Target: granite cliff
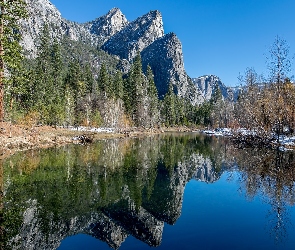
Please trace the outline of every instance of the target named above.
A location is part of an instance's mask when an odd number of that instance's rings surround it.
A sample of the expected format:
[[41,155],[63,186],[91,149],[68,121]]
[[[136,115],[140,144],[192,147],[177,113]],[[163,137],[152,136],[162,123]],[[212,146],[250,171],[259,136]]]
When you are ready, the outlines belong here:
[[150,11],[149,13],[141,17],[130,23],[123,29],[110,38],[102,47],[105,50],[111,54],[117,55],[122,59],[126,59],[131,62],[138,52],[140,52],[145,48],[151,44],[157,39],[164,35],[162,17],[159,11]]
[[210,100],[210,99],[217,88],[219,88],[224,99],[226,99],[232,101],[236,101],[238,97],[239,92],[239,88],[233,88],[225,86],[223,82],[222,82],[220,78],[214,75],[205,75],[200,77],[191,79],[192,81],[195,85],[197,89],[199,89],[204,100]]
[[100,37],[96,35],[91,34],[91,32],[82,25],[62,18],[61,13],[57,9],[50,1],[46,0],[26,0],[27,5],[28,19],[21,21],[21,32],[23,37],[22,44],[26,53],[30,57],[35,57],[37,49],[39,37],[43,29],[44,25],[47,25],[49,30],[49,34],[52,39],[56,38],[58,40],[64,35],[68,36],[71,40],[85,42],[93,44],[98,44],[102,42]]
[[89,31],[91,34],[99,36],[103,42],[105,42],[128,25],[129,22],[128,22],[126,18],[123,14],[120,9],[116,8],[112,8],[107,14],[92,21],[86,23],[82,25],[85,29]]
[[178,96],[189,99],[193,105],[200,103],[203,101],[198,89],[192,83],[185,71],[183,59],[182,46],[180,41],[174,33],[170,33],[158,39],[149,46],[143,50],[141,54],[142,56],[143,68],[146,69],[149,64],[153,71],[155,77],[155,81],[158,91],[160,97],[164,96],[168,90],[169,83],[171,82],[175,86],[175,90]]
[[[28,7],[29,18],[21,22],[23,38],[22,44],[29,57],[35,57],[36,55],[39,37],[44,25],[48,25],[50,37],[60,39],[65,36],[69,37],[72,41],[78,41],[84,44],[92,45],[105,51],[118,60],[117,68],[127,73],[134,58],[137,53],[141,52],[143,60],[143,66],[151,65],[155,76],[155,81],[160,97],[163,97],[167,91],[169,83],[172,82],[178,96],[187,98],[195,105],[203,102],[204,100],[197,86],[193,84],[191,80],[187,75],[185,71],[183,59],[182,47],[181,43],[175,34],[171,33],[165,35],[161,13],[156,10],[148,13],[129,23],[126,18],[118,8],[114,8],[105,15],[87,23],[81,24],[64,19],[61,14],[55,6],[47,0],[26,0]],[[99,69],[101,60],[95,59],[92,54],[89,58],[93,58],[93,67]]]

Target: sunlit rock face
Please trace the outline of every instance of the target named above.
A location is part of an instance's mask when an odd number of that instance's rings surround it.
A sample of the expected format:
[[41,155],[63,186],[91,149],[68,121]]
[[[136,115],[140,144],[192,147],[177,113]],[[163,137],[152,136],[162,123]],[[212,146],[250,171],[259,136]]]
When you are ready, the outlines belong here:
[[26,0],[27,6],[28,15],[28,19],[21,22],[22,30],[21,28],[23,39],[22,43],[24,48],[32,55],[36,53],[38,36],[40,35],[45,23],[52,23],[57,29],[61,28],[63,21],[61,14],[56,8],[55,6],[51,4],[48,0]]
[[107,40],[112,36],[123,29],[129,23],[126,18],[123,14],[120,9],[116,8],[112,8],[107,14],[83,25],[86,29],[90,31],[91,34],[94,34],[102,38],[103,42]]
[[187,75],[185,71],[183,58],[182,45],[180,41],[174,33],[169,33],[163,37],[159,38],[149,46],[142,51],[141,56],[142,56],[143,68],[146,69],[148,64],[152,68],[154,75],[155,79],[155,83],[157,87],[158,91],[160,97],[162,97],[167,93],[170,81],[174,85],[177,95],[184,98],[188,98],[194,105],[203,101],[200,94],[198,90],[192,83]]
[[222,82],[220,78],[214,75],[206,75],[196,78],[192,78],[192,81],[198,89],[199,89],[204,100],[210,100],[210,99],[216,90],[218,88],[219,88],[224,99],[227,99],[231,101],[236,101],[239,93],[239,89],[235,88],[226,87]]
[[[201,80],[194,80],[195,84],[192,81],[186,74],[183,61],[182,45],[180,41],[174,33],[164,35],[162,16],[160,12],[156,10],[146,14],[129,23],[123,13],[117,8],[111,9],[107,14],[87,23],[82,24],[70,21],[63,18],[57,8],[48,0],[26,0],[28,13],[29,18],[21,21],[21,32],[23,36],[22,44],[27,56],[32,58],[36,57],[39,40],[45,25],[47,25],[50,38],[59,40],[66,35],[72,40],[93,45],[105,51],[114,56],[119,60],[117,68],[125,74],[130,70],[130,66],[137,53],[141,52],[144,70],[146,70],[147,64],[151,66],[155,77],[155,81],[159,94],[162,99],[167,92],[170,81],[174,85],[175,93],[180,97],[186,98],[194,105],[201,103],[208,99],[212,94],[212,86],[215,80],[205,80],[210,82],[205,87]],[[94,59],[92,66],[99,69],[101,63]]]
[[71,37],[69,38],[76,41],[78,40],[93,44],[97,44],[101,43],[101,39],[96,35],[91,34],[90,31],[84,28],[83,25],[62,18],[61,14],[58,10],[50,1],[46,0],[26,0],[27,6],[28,18],[20,22],[21,26],[22,40],[22,44],[26,53],[30,57],[35,57],[37,52],[38,42],[40,36],[43,30],[45,25],[48,25],[49,35],[52,40],[55,38],[58,40],[64,35]]
[[122,59],[126,59],[130,62],[136,55],[136,54],[154,42],[155,40],[164,35],[163,25],[161,13],[158,11],[152,11],[147,14],[141,17],[130,23],[123,29],[119,32],[112,36],[102,47],[106,51],[110,53],[118,56]]

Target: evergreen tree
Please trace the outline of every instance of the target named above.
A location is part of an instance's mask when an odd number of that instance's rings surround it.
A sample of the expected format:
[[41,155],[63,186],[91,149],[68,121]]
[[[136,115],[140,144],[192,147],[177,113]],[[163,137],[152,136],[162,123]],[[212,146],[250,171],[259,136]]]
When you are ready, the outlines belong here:
[[115,76],[114,79],[114,91],[116,98],[124,99],[123,98],[124,94],[124,88],[122,74],[120,71],[117,71]]
[[89,93],[93,93],[95,90],[95,83],[91,69],[91,65],[88,63],[84,66],[83,71],[83,78],[86,84],[86,92]]
[[128,77],[125,82],[124,90],[124,101],[126,109],[128,113],[137,126],[143,125],[143,119],[145,118],[144,105],[144,89],[147,90],[147,81],[143,73],[142,69],[142,65],[140,53],[138,53],[134,60],[130,71]]
[[55,88],[54,88],[57,93],[61,93],[63,77],[63,64],[62,60],[61,49],[60,45],[56,39],[55,39],[52,46],[51,53],[51,62],[53,73],[52,71]]
[[217,85],[216,85],[212,96],[209,102],[210,102],[212,108],[211,109],[211,124],[213,127],[218,126],[218,127],[222,127],[223,117],[222,112],[224,107],[224,103],[221,91],[219,86]]
[[168,90],[164,98],[164,108],[165,122],[167,126],[174,126],[176,121],[175,104],[176,97],[174,93],[173,88],[172,82],[170,82]]
[[98,83],[98,87],[100,92],[105,96],[109,95],[110,91],[111,93],[110,82],[110,77],[107,71],[106,66],[105,64],[102,64],[101,67],[97,81]]
[[37,47],[38,48],[37,52],[36,65],[34,72],[33,85],[31,90],[32,92],[32,110],[36,111],[40,114],[40,118],[43,123],[49,122],[49,117],[51,113],[52,101],[53,94],[54,88],[54,79],[53,74],[52,61],[51,57],[52,49],[50,42],[49,30],[47,25],[44,26],[39,38],[39,43]]
[[176,97],[175,100],[175,123],[178,125],[184,125],[185,121],[186,121],[185,116],[186,116],[185,111],[185,102],[183,98]]
[[148,109],[149,113],[149,117],[150,121],[149,122],[151,127],[154,127],[159,120],[159,108],[158,93],[154,80],[154,76],[151,68],[148,64],[147,71],[148,89],[147,89],[149,100],[149,105]]
[[54,40],[51,51],[51,65],[53,82],[51,92],[52,93],[49,102],[49,122],[52,124],[56,125],[63,120],[64,114],[63,110],[64,102],[63,104],[64,99],[63,90],[64,89],[63,82],[63,65],[62,61],[60,44],[55,40]]
[[[22,51],[21,47],[19,43],[21,36],[19,30],[19,19],[26,17],[25,2],[21,0],[2,0],[0,3],[0,121],[4,121],[4,92],[5,78],[4,70],[7,69],[13,73],[19,68],[22,60]],[[15,70],[13,72],[10,70]]]
[[[81,112],[79,112],[81,108],[79,105],[79,103],[81,99],[85,95],[86,91],[86,86],[84,81],[83,83],[81,68],[80,64],[76,59],[69,63],[68,72],[65,79],[65,87],[66,93],[68,100],[73,99],[74,105],[73,103],[74,111],[75,112],[68,111],[66,106],[65,108],[68,113],[68,115],[74,115],[74,119],[73,119],[68,118],[69,121],[74,120],[74,125],[77,126],[81,121]],[[71,99],[71,95],[72,93],[73,97]]]

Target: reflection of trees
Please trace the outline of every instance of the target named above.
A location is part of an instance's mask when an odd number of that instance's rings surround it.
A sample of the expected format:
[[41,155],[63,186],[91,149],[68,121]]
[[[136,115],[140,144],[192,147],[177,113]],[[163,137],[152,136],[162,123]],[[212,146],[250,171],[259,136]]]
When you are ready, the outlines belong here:
[[286,235],[286,229],[288,221],[288,215],[287,206],[289,205],[293,206],[295,203],[295,188],[294,184],[295,178],[295,160],[294,153],[290,152],[282,152],[278,150],[256,149],[244,149],[242,150],[232,149],[232,153],[235,158],[241,172],[241,182],[243,185],[246,192],[246,196],[251,199],[255,196],[261,193],[266,197],[267,201],[271,206],[272,210],[270,214],[269,219],[272,228],[275,235],[276,240],[282,240]]
[[[224,161],[224,157],[219,154],[224,148],[223,144],[217,138],[200,137],[196,135],[160,135],[139,139],[118,139],[101,141],[91,145],[70,145],[64,147],[18,153],[4,162],[5,173],[4,177],[5,203],[4,213],[5,227],[7,233],[6,247],[38,248],[55,249],[63,238],[81,232],[89,234],[106,242],[113,248],[118,248],[125,239],[130,234],[152,246],[160,245],[163,229],[163,221],[173,225],[181,214],[183,194],[186,183],[198,173],[207,173],[200,177],[205,181],[215,181],[221,174],[215,174],[214,167],[210,168],[212,172],[201,171],[204,162],[217,167]],[[130,220],[135,225],[130,225]]]
[[3,211],[3,193],[4,189],[3,184],[3,163],[1,158],[0,161],[0,248],[1,250],[4,249],[4,227],[3,222],[4,224]]

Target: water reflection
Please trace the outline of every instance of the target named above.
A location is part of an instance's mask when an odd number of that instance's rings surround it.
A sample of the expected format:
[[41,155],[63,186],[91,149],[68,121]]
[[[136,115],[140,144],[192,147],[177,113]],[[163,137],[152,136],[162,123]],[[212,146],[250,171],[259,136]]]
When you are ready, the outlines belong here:
[[116,139],[101,141],[88,146],[70,145],[65,147],[19,153],[3,162],[4,174],[0,175],[3,180],[0,188],[4,196],[1,205],[3,217],[1,223],[2,249],[56,249],[66,237],[80,233],[87,234],[107,243],[112,249],[118,249],[127,237],[131,235],[152,247],[161,245],[164,223],[174,225],[181,215],[184,189],[188,181],[192,179],[209,183],[217,181],[225,170],[230,171],[239,168],[241,187],[249,198],[263,193],[271,204],[275,212],[275,220],[276,237],[280,237],[279,233],[286,226],[286,205],[294,205],[294,159],[291,153],[287,154],[236,149],[221,138],[205,137],[195,134],[177,135],[170,135],[149,137],[141,139]]
[[269,226],[276,241],[283,241],[286,235],[288,225],[292,221],[288,214],[288,207],[294,206],[295,200],[295,188],[294,184],[295,178],[295,158],[293,152],[283,152],[278,150],[258,149],[249,149],[239,150],[232,147],[231,153],[237,162],[241,177],[240,181],[242,190],[244,190],[248,199],[252,199],[258,195],[262,195],[265,201],[271,205],[271,210],[268,216]]

